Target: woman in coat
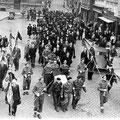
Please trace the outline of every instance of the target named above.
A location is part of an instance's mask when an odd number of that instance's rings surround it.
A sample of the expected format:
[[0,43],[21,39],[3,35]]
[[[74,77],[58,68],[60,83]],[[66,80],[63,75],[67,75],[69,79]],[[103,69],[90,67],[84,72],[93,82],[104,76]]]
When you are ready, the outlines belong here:
[[19,105],[21,100],[20,94],[19,85],[18,85],[16,80],[14,80],[16,79],[12,80],[12,84],[13,98],[13,102],[12,111],[12,115],[15,116],[16,114],[17,109],[17,105]]
[[16,116],[17,106],[18,105],[21,103],[21,99],[20,94],[19,85],[17,83],[16,79],[13,79],[11,83],[10,81],[10,84],[8,84],[7,98],[7,99],[9,106],[9,116],[14,115],[12,116]]

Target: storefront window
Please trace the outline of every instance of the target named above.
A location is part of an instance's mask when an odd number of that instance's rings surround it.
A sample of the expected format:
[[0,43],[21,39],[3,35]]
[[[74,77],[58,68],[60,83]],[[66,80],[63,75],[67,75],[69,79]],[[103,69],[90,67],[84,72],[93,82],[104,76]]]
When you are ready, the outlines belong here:
[[21,0],[21,3],[28,3],[28,0]]
[[13,2],[13,0],[0,0],[0,2]]

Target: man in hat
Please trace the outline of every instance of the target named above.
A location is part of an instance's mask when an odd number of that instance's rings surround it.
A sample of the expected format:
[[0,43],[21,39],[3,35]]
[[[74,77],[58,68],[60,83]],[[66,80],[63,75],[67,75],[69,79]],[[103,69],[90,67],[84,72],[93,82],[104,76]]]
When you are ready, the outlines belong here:
[[22,71],[23,79],[23,92],[24,90],[23,95],[27,94],[26,95],[30,94],[28,92],[30,88],[31,80],[31,76],[33,73],[33,71],[31,67],[30,68],[28,61],[25,65],[25,66]]
[[99,82],[98,89],[100,92],[100,107],[102,114],[104,111],[104,102],[105,104],[108,100],[108,88],[109,84],[106,78],[106,75],[103,75],[102,80]]
[[35,63],[36,53],[37,49],[35,48],[35,44],[31,44],[31,46],[29,50],[29,53],[31,65],[32,68],[35,68]]
[[54,105],[56,111],[59,112],[58,108],[60,104],[60,100],[62,87],[62,83],[60,78],[57,78],[55,82],[53,84],[52,91],[53,95]]
[[78,76],[81,76],[81,78],[83,81],[84,83],[85,81],[85,74],[87,66],[86,66],[84,62],[85,60],[86,59],[82,58],[80,63],[77,68],[78,74]]
[[24,53],[24,57],[26,60],[27,63],[30,59],[29,53],[30,45],[30,40],[27,40],[27,43],[25,44]]
[[40,113],[42,112],[44,100],[44,93],[46,90],[46,83],[45,85],[43,77],[41,77],[38,82],[37,82],[33,88],[33,92],[35,97],[34,102],[34,115],[32,116],[37,117],[40,119],[41,119],[41,117]]
[[84,49],[81,53],[81,59],[84,58],[84,62],[87,66],[88,60],[88,52],[86,47],[84,47]]
[[16,45],[13,50],[13,54],[12,52],[13,56],[13,62],[15,67],[15,71],[19,70],[19,60],[21,57],[21,51],[19,47],[18,49],[18,45]]
[[77,76],[77,78],[74,82],[73,80],[73,94],[72,105],[73,109],[77,109],[76,108],[78,102],[81,98],[81,92],[82,88],[86,93],[86,88],[82,79],[81,80],[81,76]]
[[69,110],[67,109],[71,98],[71,96],[73,89],[73,85],[71,81],[72,78],[69,76],[67,77],[67,81],[63,86],[63,90],[62,88],[63,92],[63,96],[64,100],[61,102],[61,106],[63,111],[64,112]]

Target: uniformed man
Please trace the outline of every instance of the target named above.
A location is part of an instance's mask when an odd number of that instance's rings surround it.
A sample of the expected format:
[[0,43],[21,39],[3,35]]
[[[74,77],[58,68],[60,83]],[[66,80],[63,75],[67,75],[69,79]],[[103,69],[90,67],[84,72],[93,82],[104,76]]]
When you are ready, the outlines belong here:
[[108,93],[110,91],[112,87],[114,82],[117,83],[117,76],[115,74],[113,66],[112,66],[108,68],[109,73],[105,75],[107,76],[106,77],[110,84],[108,87]]
[[[49,61],[46,65],[43,70],[43,73],[44,81],[46,84],[47,85],[51,83],[52,85],[51,81],[53,80],[53,71],[51,65],[51,61],[49,59]],[[47,89],[47,93],[49,93],[50,84],[49,87]]]
[[13,50],[13,54],[12,52],[13,56],[13,62],[15,67],[15,71],[19,70],[19,61],[21,57],[21,52],[20,47],[19,49],[17,45],[16,45]]
[[33,89],[34,97],[35,95],[34,104],[34,115],[32,116],[37,117],[40,119],[41,119],[41,117],[40,113],[42,112],[44,100],[44,93],[46,90],[46,83],[45,85],[44,80],[42,76],[37,83],[35,85]]
[[78,76],[76,80],[74,81],[73,82],[73,94],[72,105],[73,109],[77,109],[76,108],[78,102],[81,98],[81,92],[82,88],[86,93],[86,88],[82,79],[81,80],[81,76]]
[[108,88],[109,84],[107,80],[106,79],[106,75],[105,75],[101,78],[103,79],[99,82],[98,89],[100,92],[100,107],[102,114],[104,111],[104,102],[105,104],[108,100]]
[[26,95],[30,94],[28,92],[30,88],[31,80],[31,76],[33,73],[33,71],[31,67],[30,68],[28,61],[25,65],[25,66],[22,71],[23,79],[23,92],[24,90],[23,95],[27,94]]
[[67,66],[67,61],[65,59],[63,63],[60,67],[60,69],[63,74],[67,76],[69,75],[70,71],[70,69],[68,65]]
[[85,77],[86,65],[84,63],[84,57],[83,59],[82,57],[81,62],[78,66],[77,68],[78,74],[78,76],[81,76],[81,78],[83,81],[84,83],[85,81]]
[[60,104],[61,93],[62,87],[62,83],[60,78],[57,78],[55,82],[53,84],[52,91],[53,95],[54,105],[56,111],[59,112],[59,109],[58,108]]
[[53,75],[54,77],[60,69],[59,70],[59,65],[57,64],[57,60],[54,60],[54,61],[51,66],[52,67]]
[[67,110],[71,97],[71,96],[73,89],[73,85],[71,81],[72,78],[71,77],[67,77],[67,81],[68,80],[63,86],[63,98],[64,98],[62,102],[61,101],[61,105],[63,112],[68,111],[68,108]]

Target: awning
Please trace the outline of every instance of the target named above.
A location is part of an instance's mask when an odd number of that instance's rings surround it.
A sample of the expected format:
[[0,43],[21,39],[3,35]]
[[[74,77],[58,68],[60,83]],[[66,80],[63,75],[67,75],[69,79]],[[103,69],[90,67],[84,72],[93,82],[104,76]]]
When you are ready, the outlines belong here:
[[81,7],[83,8],[81,9],[90,10],[90,8],[83,5]]
[[95,9],[92,10],[98,13],[101,13],[102,15],[102,11],[98,9],[93,8]]
[[106,23],[110,23],[115,22],[111,20],[104,17],[97,17],[100,19],[106,22]]

